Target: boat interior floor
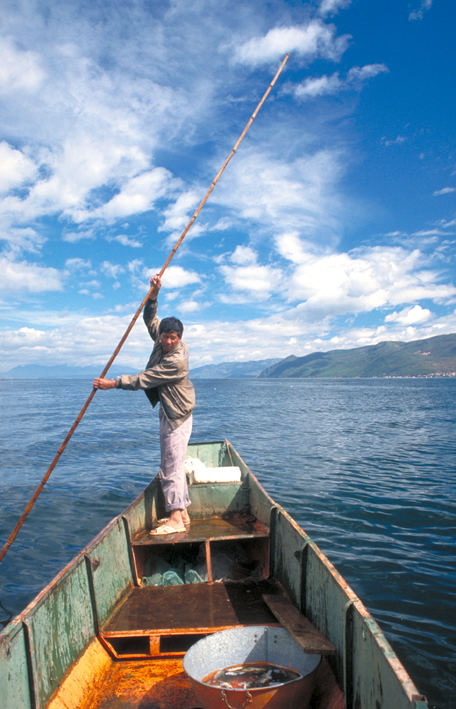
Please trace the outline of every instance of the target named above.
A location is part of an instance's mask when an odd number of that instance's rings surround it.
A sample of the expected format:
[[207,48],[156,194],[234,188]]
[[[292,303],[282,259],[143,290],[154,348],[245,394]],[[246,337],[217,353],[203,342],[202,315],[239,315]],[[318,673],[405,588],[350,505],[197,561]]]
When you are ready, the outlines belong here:
[[181,657],[153,661],[132,661],[112,662],[103,678],[103,683],[100,689],[94,688],[86,698],[87,702],[81,709],[168,709],[172,708],[189,709],[195,709],[200,706],[192,689],[191,681],[183,670]]
[[[269,530],[251,515],[235,513],[194,520],[186,532],[158,537],[151,536],[147,530],[139,533],[132,541],[132,550],[138,585],[130,588],[120,600],[111,615],[99,629],[95,652],[103,665],[101,681],[92,687],[82,709],[160,709],[167,707],[195,709],[199,706],[193,692],[191,682],[183,670],[182,662],[184,654],[194,642],[210,633],[226,629],[251,625],[285,625],[305,651],[332,655],[335,649],[293,605],[278,582],[269,575]],[[153,584],[152,578],[170,562],[175,566],[189,560],[194,566],[196,558],[205,567],[205,581],[200,583]],[[234,569],[242,573],[234,578],[217,580],[216,567],[221,555],[226,561],[227,553],[234,553]],[[324,657],[319,672],[327,674],[326,686],[338,688],[327,661]],[[342,709],[335,694],[337,702],[324,705],[331,709]]]
[[[202,708],[193,690],[191,681],[182,668],[182,658],[170,658],[151,661],[112,661],[106,670],[98,687],[92,685],[83,702],[79,705],[79,709],[199,709]],[[315,689],[308,709],[344,709],[345,705],[343,695],[337,684],[333,673],[326,658],[322,658],[315,680]]]

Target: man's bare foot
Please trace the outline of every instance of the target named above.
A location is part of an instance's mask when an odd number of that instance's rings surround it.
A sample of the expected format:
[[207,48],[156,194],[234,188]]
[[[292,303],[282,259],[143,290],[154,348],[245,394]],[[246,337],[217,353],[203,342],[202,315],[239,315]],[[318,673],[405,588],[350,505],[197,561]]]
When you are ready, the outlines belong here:
[[152,535],[160,535],[169,534],[186,531],[185,525],[182,518],[182,510],[172,510],[168,518],[165,518],[159,521],[159,526],[154,529],[149,533]]
[[190,525],[190,517],[186,509],[185,509],[181,511],[181,513],[182,523],[186,526]]
[[182,514],[182,510],[173,510],[171,511],[169,516],[168,525],[169,525],[176,528],[176,529],[180,529],[184,526],[184,522]]

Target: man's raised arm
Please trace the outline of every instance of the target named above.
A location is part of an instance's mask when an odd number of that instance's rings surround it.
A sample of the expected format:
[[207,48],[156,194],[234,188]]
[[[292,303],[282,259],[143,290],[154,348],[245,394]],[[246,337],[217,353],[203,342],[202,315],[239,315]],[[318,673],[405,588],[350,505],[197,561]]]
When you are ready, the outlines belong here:
[[152,339],[155,341],[158,336],[159,320],[157,316],[158,305],[157,304],[157,299],[161,286],[161,277],[157,274],[150,279],[151,292],[148,300],[144,308],[143,317],[145,323]]

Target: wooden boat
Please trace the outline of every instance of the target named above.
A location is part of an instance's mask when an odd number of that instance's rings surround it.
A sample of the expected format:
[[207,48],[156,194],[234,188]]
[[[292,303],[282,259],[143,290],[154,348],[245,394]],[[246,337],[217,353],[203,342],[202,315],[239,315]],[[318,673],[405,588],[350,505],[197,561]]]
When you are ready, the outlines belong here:
[[[0,634],[0,705],[6,709],[80,709],[104,707],[154,709],[171,706],[192,709],[203,706],[195,693],[194,681],[183,671],[183,656],[198,640],[218,631],[251,626],[284,627],[303,651],[321,655],[310,705],[315,709],[427,709],[427,699],[421,696],[379,628],[356,595],[308,535],[269,496],[228,441],[189,445],[189,456],[202,462],[217,481],[220,467],[240,468],[240,480],[225,482],[193,482],[190,486],[192,524],[186,532],[155,538],[147,533],[163,515],[161,489],[156,478],[120,516],[113,519]],[[236,706],[254,706],[247,701]]]

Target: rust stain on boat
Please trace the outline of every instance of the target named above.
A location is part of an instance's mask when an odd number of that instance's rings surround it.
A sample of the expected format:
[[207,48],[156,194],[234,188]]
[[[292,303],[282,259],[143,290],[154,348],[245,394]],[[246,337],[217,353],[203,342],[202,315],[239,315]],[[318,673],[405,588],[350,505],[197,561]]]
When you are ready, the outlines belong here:
[[112,663],[111,659],[98,640],[94,640],[76,663],[75,663],[48,705],[48,709],[74,709],[78,707],[89,706],[85,704],[87,696],[103,685],[105,676],[108,669]]
[[81,709],[134,709],[168,709],[172,707],[184,707],[189,709],[198,706],[190,681],[182,668],[182,661],[178,659],[165,659],[167,660],[144,661],[113,662],[106,675],[103,690],[90,697],[87,703],[81,705],[70,705],[68,709],[76,709],[77,706]]
[[[75,666],[72,672],[48,706],[48,709],[121,709],[169,709],[170,707],[190,709],[197,709],[200,705],[193,691],[191,680],[182,669],[182,657],[139,661],[113,661],[99,644],[94,643]],[[344,709],[344,697],[327,662],[324,658],[317,669],[316,689],[310,706],[314,706],[320,709]]]

